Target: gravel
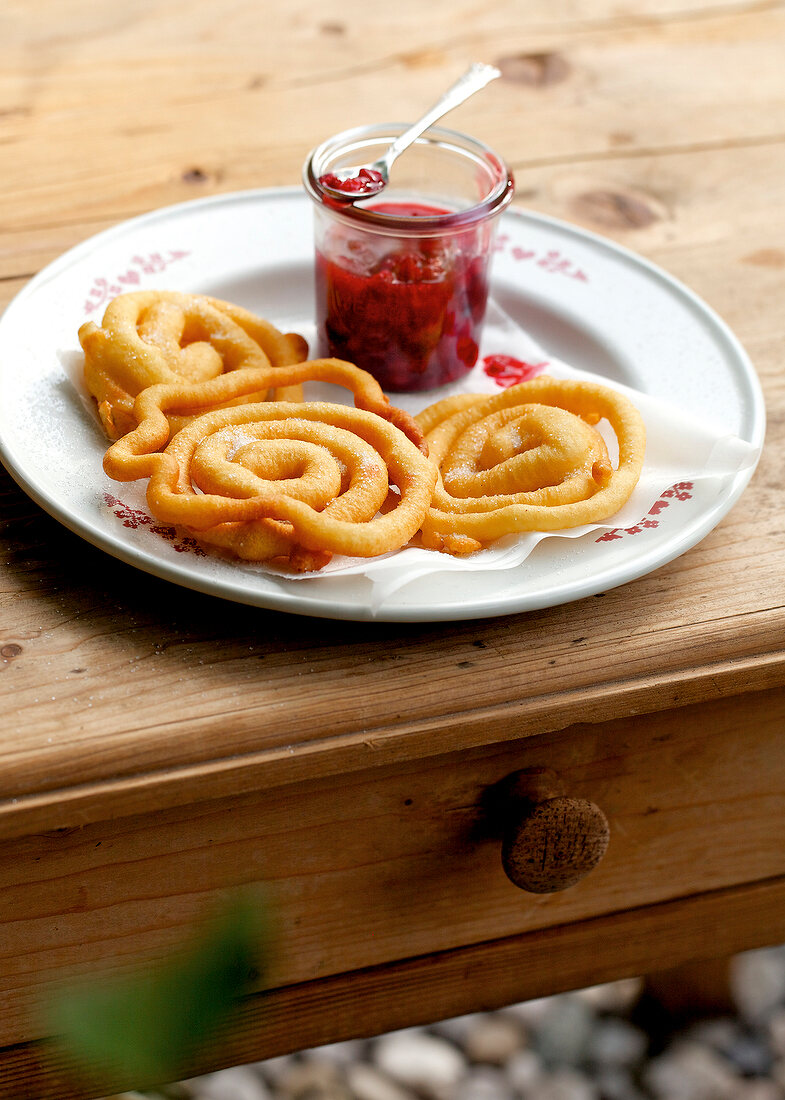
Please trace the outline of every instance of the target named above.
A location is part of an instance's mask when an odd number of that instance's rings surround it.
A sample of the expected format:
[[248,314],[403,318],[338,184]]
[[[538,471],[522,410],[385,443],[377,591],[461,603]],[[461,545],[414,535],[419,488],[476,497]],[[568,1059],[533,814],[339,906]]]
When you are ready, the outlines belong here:
[[514,1005],[497,1012],[474,1014],[364,1040],[339,1043],[179,1082],[170,1093],[186,1100],[785,1100],[785,946],[745,953],[734,960],[732,987],[734,1012],[729,1016],[706,1017],[679,1024],[660,1015],[646,1015],[641,981],[624,981]]

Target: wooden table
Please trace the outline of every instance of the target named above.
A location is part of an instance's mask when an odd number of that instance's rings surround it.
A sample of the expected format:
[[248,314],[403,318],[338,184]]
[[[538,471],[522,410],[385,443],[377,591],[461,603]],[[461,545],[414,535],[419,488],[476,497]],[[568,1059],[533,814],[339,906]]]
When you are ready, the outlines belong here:
[[[340,128],[391,116],[412,117],[473,59],[497,61],[506,74],[450,120],[504,152],[516,172],[518,204],[599,232],[650,258],[693,288],[729,322],[754,360],[765,391],[770,427],[763,459],[748,490],[725,520],[689,553],[632,584],[572,604],[505,618],[419,625],[342,623],[269,613],[196,594],[142,574],[81,542],[42,512],[2,473],[0,833],[0,1097],[77,1097],[48,1055],[35,1007],[63,975],[125,972],[168,956],[216,898],[242,883],[267,882],[281,926],[269,991],[246,1001],[241,1027],[217,1038],[193,1072],[785,940],[785,631],[783,297],[785,290],[785,6],[777,1],[673,0],[664,15],[657,0],[459,4],[401,0],[392,7],[337,0],[270,5],[231,0],[220,5],[10,1],[0,19],[0,305],[5,306],[33,274],[72,245],[132,215],[189,198],[256,187],[297,184],[306,150]],[[569,794],[597,803],[610,820],[611,846],[599,866],[573,889],[541,896],[518,891],[501,871],[494,791],[513,772],[545,766],[558,771]]]

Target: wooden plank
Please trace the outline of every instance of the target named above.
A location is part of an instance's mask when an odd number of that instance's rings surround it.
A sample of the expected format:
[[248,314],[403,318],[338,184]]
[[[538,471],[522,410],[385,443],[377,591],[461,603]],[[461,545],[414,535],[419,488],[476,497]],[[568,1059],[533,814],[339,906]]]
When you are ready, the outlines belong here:
[[[785,939],[785,879],[780,878],[619,913],[612,917],[511,937],[292,986],[247,998],[235,1021],[220,1033],[181,1074],[185,1077],[350,1038],[369,1037],[402,1027],[428,1023],[474,1011],[493,1010],[525,1000],[626,977],[704,957],[710,952],[732,953]],[[106,1073],[85,1078],[55,1043],[27,1043],[0,1051],[0,1100],[18,1100],[21,1089],[33,1090],[37,1100],[78,1100],[144,1084]]]
[[[507,77],[455,112],[451,122],[498,147],[516,168],[557,158],[613,155],[621,145],[647,149],[780,140],[785,132],[785,93],[781,78],[781,45],[785,15],[780,4],[686,6],[660,18],[644,8],[625,18],[588,4],[585,19],[542,9],[524,14],[511,2],[482,9],[429,6],[427,16],[413,0],[408,0],[392,28],[388,18],[367,12],[353,19],[351,6],[338,22],[313,11],[299,17],[283,8],[266,14],[263,34],[253,4],[233,4],[233,16],[216,20],[211,10],[167,17],[133,5],[122,28],[91,11],[50,4],[46,19],[21,21],[17,35],[0,45],[0,139],[11,154],[4,164],[3,222],[37,229],[43,209],[50,224],[100,216],[111,220],[193,196],[206,188],[230,190],[259,185],[296,184],[307,150],[332,132],[389,115],[392,86],[399,117],[414,117],[476,56],[503,62]],[[754,73],[742,97],[727,72]],[[149,48],[166,40],[167,50]]]
[[[677,706],[728,699],[740,691],[743,705],[747,692],[765,691],[783,684],[784,661],[775,654],[768,663],[760,659],[686,669],[633,683],[608,682],[603,692],[580,691],[533,704],[508,704],[493,710],[484,709],[391,727],[376,726],[352,735],[337,735],[266,750],[253,747],[258,728],[252,714],[245,723],[237,714],[231,734],[247,738],[247,748],[224,756],[213,751],[199,763],[176,762],[156,767],[154,761],[140,770],[141,742],[134,736],[122,747],[119,735],[111,741],[113,773],[106,775],[96,772],[92,782],[87,750],[77,750],[61,735],[62,780],[68,786],[58,786],[57,758],[53,752],[43,779],[53,786],[40,786],[39,758],[27,761],[26,772],[40,788],[31,794],[21,791],[0,801],[0,837],[12,838],[43,830],[72,828],[142,812],[151,807],[175,807],[210,798],[226,797],[252,789],[270,789],[291,783],[431,757],[440,752],[498,744],[568,726],[576,721],[606,723],[625,711],[640,714],[659,710],[668,702]],[[192,739],[197,728],[209,747],[213,730],[223,729],[220,715],[185,725],[167,719],[141,732],[155,732],[157,748],[164,747],[167,735]]]
[[[148,781],[204,796],[229,793],[240,779],[240,761],[269,783],[431,751],[472,746],[483,736],[502,739],[573,721],[583,713],[599,721],[632,707],[647,709],[781,684],[783,552],[778,531],[780,440],[773,438],[752,487],[723,525],[683,560],[606,597],[517,619],[514,633],[503,623],[460,624],[457,628],[307,626],[291,622],[169,589],[87,548],[41,515],[5,480],[5,519],[0,538],[8,566],[0,599],[4,683],[13,690],[10,737],[3,750],[3,816],[23,830],[21,811],[66,824],[101,813],[138,811],[141,787]],[[622,18],[609,8],[593,8],[578,22],[561,9],[537,9],[520,29],[544,35],[538,46],[574,50],[579,61],[564,81],[535,85],[510,80],[487,89],[502,98],[477,104],[478,119],[493,119],[526,148],[517,160],[521,201],[600,230],[666,264],[723,311],[755,356],[773,410],[783,399],[776,302],[785,286],[771,227],[785,218],[776,182],[785,170],[783,144],[748,146],[749,132],[705,137],[704,118],[683,110],[707,69],[716,80],[715,50],[741,60],[754,51],[764,75],[749,93],[770,92],[775,73],[770,51],[781,38],[782,5],[697,5],[672,8],[662,20],[650,8]],[[118,174],[139,146],[164,180],[148,178],[149,193],[123,204],[123,213],[196,193],[280,179],[262,139],[246,157],[247,134],[267,134],[261,123],[224,122],[233,95],[274,93],[278,113],[307,91],[314,125],[326,125],[322,111],[341,109],[363,66],[340,70],[358,44],[354,30],[337,33],[311,16],[276,15],[266,40],[270,59],[286,36],[295,35],[314,64],[302,78],[283,73],[251,90],[235,75],[201,131],[206,149],[218,132],[237,174],[170,175],[166,135],[125,128],[122,149],[101,144],[120,113],[133,109],[111,68],[124,53],[153,79],[182,56],[205,61],[203,93],[214,97],[229,65],[220,48],[205,59],[205,33],[215,31],[227,51],[231,25],[248,30],[251,8],[237,4],[234,19],[219,28],[204,14],[180,37],[174,55],[145,50],[161,28],[135,7],[121,33],[113,21],[64,5],[38,41],[42,70],[33,81],[21,59],[26,23],[7,40],[4,134],[32,143],[61,131],[63,161],[80,174],[70,183],[41,174],[47,200],[44,219],[39,194],[26,188],[36,162],[16,157],[34,229],[6,231],[6,261],[21,257],[27,271],[77,236],[104,225],[93,202],[104,178],[87,174],[72,132],[95,122],[91,147],[115,150]],[[656,72],[670,116],[702,136],[701,147],[647,155],[654,132],[609,133],[592,112],[621,93],[633,60],[652,81]],[[430,91],[456,57],[387,53],[380,70],[387,80],[402,67],[410,102]],[[544,154],[530,167],[529,122],[547,135],[561,134],[568,125],[593,134],[592,145]],[[173,119],[195,109],[186,89],[167,78],[159,91]],[[507,41],[513,7],[498,4],[482,17],[482,33]],[[371,58],[390,26],[374,15],[363,57]],[[663,64],[665,56],[700,61],[690,88],[681,83],[682,63]],[[632,625],[634,643],[621,678],[614,658]],[[57,59],[66,100],[55,97],[46,60]],[[588,98],[578,83],[591,71],[607,82]],[[390,84],[369,73],[370,109]],[[449,733],[441,734],[444,697],[454,700]],[[172,699],[178,719],[161,721],[160,698]],[[313,103],[319,80],[334,87],[332,99]],[[653,115],[648,85],[644,102],[634,98],[633,111]],[[345,678],[351,669],[358,692],[346,700]],[[78,20],[100,19],[92,39]],[[0,296],[23,285],[11,278],[0,286]],[[303,675],[309,679],[308,704],[301,708]],[[58,187],[78,191],[49,204]],[[142,606],[164,607],[166,624]],[[251,49],[240,58],[258,67],[259,55]],[[767,120],[779,118],[776,92]],[[33,114],[18,106],[29,93]],[[79,47],[57,53],[64,39]],[[299,173],[299,154],[286,171]],[[405,696],[406,714],[392,704]]]
[[[785,760],[780,741],[785,722],[785,690],[598,725],[584,724],[514,744],[255,792],[171,810],[153,808],[135,817],[23,837],[0,844],[0,1046],[36,1037],[37,1008],[62,980],[153,965],[187,938],[194,923],[219,899],[247,884],[261,884],[270,899],[276,936],[268,982],[276,986],[585,919],[678,897],[785,874],[781,837],[785,826]],[[601,864],[573,889],[550,895],[527,895],[510,884],[501,867],[503,801],[499,784],[517,769],[546,766],[562,776],[568,795],[593,800],[611,821],[611,845]]]

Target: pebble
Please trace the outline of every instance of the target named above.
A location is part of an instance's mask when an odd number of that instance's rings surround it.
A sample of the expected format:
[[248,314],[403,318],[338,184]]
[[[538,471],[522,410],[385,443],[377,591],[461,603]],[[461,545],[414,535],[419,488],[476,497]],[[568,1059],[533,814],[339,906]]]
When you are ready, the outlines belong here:
[[598,1013],[628,1013],[639,1000],[643,989],[643,981],[637,977],[594,986],[578,991],[573,995],[582,1000]]
[[586,1053],[588,1060],[598,1065],[619,1066],[633,1066],[641,1062],[647,1053],[649,1038],[645,1033],[624,1019],[610,1016],[598,1021],[590,1032],[587,1040]]
[[744,1077],[766,1077],[770,1075],[774,1058],[773,1044],[770,1040],[770,1032],[762,1029],[756,1030],[745,1022],[726,1018],[702,1021],[688,1032],[691,1041],[707,1045],[727,1058],[729,1063]]
[[780,1008],[772,1014],[768,1022],[768,1034],[772,1051],[776,1055],[781,1056],[785,1056],[785,1008]]
[[688,1033],[692,1040],[707,1045],[722,1054],[741,1075],[751,1077],[762,1077],[770,1074],[773,1061],[773,1051],[768,1032],[762,1029],[755,1030],[743,1021],[738,1021],[728,1017],[704,1021],[696,1025]]
[[545,998],[539,998],[526,1002],[517,1003],[506,1008],[505,1012],[511,1014],[523,1022],[523,1024],[533,1028],[538,1027],[542,1020],[552,1012],[556,1003],[566,999],[562,996],[556,996]]
[[734,958],[731,970],[731,985],[734,1001],[741,1015],[754,1024],[762,1022],[785,1002],[785,949],[778,947],[742,953]]
[[464,1051],[469,1060],[476,1063],[488,1063],[496,1065],[503,1065],[526,1044],[526,1035],[520,1022],[513,1015],[491,1014],[475,1020],[464,1036]]
[[518,1100],[517,1094],[504,1073],[500,1070],[485,1066],[481,1066],[469,1071],[467,1075],[460,1080],[450,1094],[450,1100]]
[[720,1055],[711,1049],[692,1041],[683,1041],[650,1062],[644,1071],[643,1082],[657,1098],[665,1100],[731,1100],[736,1094],[740,1081]]
[[482,1024],[486,1018],[486,1013],[473,1013],[440,1021],[432,1026],[434,1032],[448,1039],[457,1045],[462,1046],[472,1029]]
[[603,1100],[647,1100],[646,1096],[638,1087],[632,1074],[628,1069],[615,1066],[600,1068],[593,1078]]
[[401,1086],[374,1067],[364,1062],[358,1062],[346,1068],[346,1078],[355,1100],[417,1100],[416,1096],[408,1089]]
[[271,1094],[260,1075],[249,1066],[241,1066],[192,1079],[188,1083],[188,1088],[195,1100],[271,1100]]
[[279,1096],[284,1100],[354,1100],[341,1070],[334,1063],[318,1059],[309,1059],[295,1063],[280,1079],[276,1088],[276,1100]]
[[539,1056],[534,1050],[524,1049],[513,1055],[506,1066],[507,1077],[515,1090],[525,1095],[537,1087],[542,1081],[544,1070],[542,1062]]
[[591,1010],[581,999],[571,996],[555,998],[549,1010],[540,1021],[534,1036],[534,1042],[544,1062],[549,1065],[559,1065],[576,1066],[584,1060],[591,1037],[595,1019]]
[[253,1067],[262,1074],[265,1080],[274,1084],[284,1076],[292,1067],[298,1063],[299,1059],[298,1055],[283,1055],[255,1063]]
[[362,1040],[350,1040],[321,1046],[305,1052],[305,1056],[323,1060],[339,1065],[347,1065],[361,1060],[364,1056],[367,1044]]
[[462,1077],[466,1069],[466,1060],[456,1047],[445,1039],[416,1029],[394,1032],[380,1038],[374,1045],[373,1056],[378,1067],[397,1082],[422,1093],[427,1097],[442,1100]]
[[729,1017],[717,1017],[703,1020],[693,1025],[687,1032],[687,1037],[692,1041],[707,1045],[720,1052],[727,1052],[733,1044],[739,1032],[739,1025],[737,1020]]
[[785,1059],[780,1059],[782,1060],[775,1061],[772,1067],[771,1078],[779,1087],[785,1097]]
[[734,1100],[783,1100],[783,1092],[773,1081],[760,1079],[746,1081],[741,1083],[738,1090],[734,1095]]
[[576,1071],[569,1069],[559,1069],[550,1074],[537,1088],[535,1094],[536,1100],[599,1100],[600,1094],[595,1085],[587,1078]]
[[773,1061],[772,1053],[764,1035],[742,1034],[738,1035],[733,1043],[726,1052],[728,1059],[743,1076],[752,1077],[765,1077],[770,1073]]

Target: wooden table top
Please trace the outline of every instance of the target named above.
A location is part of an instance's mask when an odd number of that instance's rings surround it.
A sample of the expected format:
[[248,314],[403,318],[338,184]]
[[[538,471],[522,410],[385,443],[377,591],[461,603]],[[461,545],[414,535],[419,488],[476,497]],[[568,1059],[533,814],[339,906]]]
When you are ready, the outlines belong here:
[[257,187],[297,185],[307,149],[345,127],[390,117],[412,118],[474,59],[498,63],[505,74],[449,121],[503,152],[516,173],[516,204],[596,231],[650,259],[691,287],[728,322],[751,355],[765,391],[769,428],[763,458],[746,493],[714,531],[681,558],[624,587],[552,609],[486,620],[414,625],[336,622],[268,612],[201,595],[143,574],[83,542],[33,505],[5,472],[0,472],[0,702],[2,710],[0,836],[70,826],[135,810],[502,741],[547,730],[785,684],[785,543],[782,536],[785,386],[782,364],[785,285],[785,4],[731,0],[673,0],[663,15],[659,0],[492,1],[484,5],[401,0],[392,7],[348,0],[270,5],[231,0],[219,5],[126,3],[118,7],[71,0],[10,1],[0,17],[0,307],[4,307],[35,273],[71,246],[131,216],[183,200]]

